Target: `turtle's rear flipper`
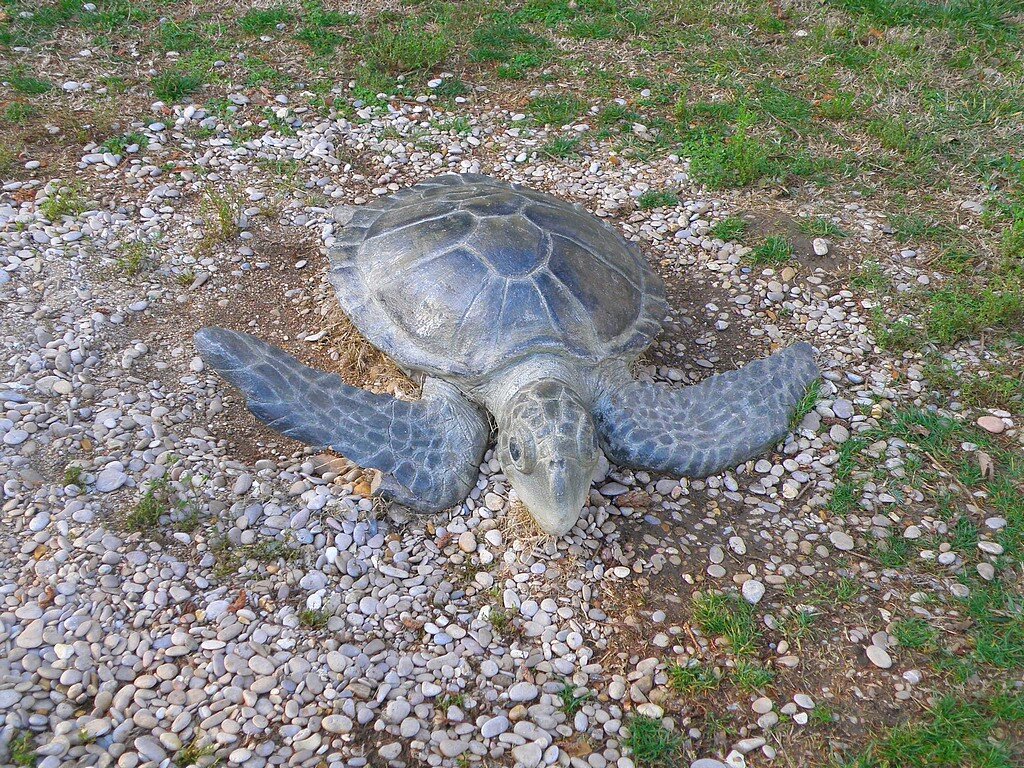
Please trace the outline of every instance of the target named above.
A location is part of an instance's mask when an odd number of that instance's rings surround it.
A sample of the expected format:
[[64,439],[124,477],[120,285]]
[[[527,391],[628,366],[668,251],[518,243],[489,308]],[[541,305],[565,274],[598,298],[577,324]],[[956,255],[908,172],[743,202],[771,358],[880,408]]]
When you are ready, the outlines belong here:
[[314,446],[330,447],[361,466],[380,470],[385,476],[381,486],[382,494],[410,507],[426,512],[443,510],[461,502],[473,488],[489,435],[489,424],[478,409],[447,383],[428,378],[420,402],[407,402],[346,385],[338,375],[310,369],[285,352],[246,334],[219,328],[203,328],[194,337],[203,361],[246,394],[248,408],[262,421],[284,435]]
[[632,382],[608,386],[595,407],[595,419],[607,457],[622,465],[670,473],[677,476],[704,477],[748,460],[780,441],[787,433],[792,416],[808,387],[819,375],[810,344],[798,343],[765,359],[753,362],[740,369],[711,377],[695,385],[677,389],[666,385]]

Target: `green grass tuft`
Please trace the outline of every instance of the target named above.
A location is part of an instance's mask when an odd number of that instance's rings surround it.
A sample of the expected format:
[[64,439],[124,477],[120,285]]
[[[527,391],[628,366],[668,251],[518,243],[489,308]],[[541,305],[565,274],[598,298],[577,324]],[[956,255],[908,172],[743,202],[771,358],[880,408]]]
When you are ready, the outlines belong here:
[[1010,721],[1018,722],[1024,708],[1020,703],[1024,696],[1018,692],[1014,698],[1000,698],[994,708],[990,703],[952,695],[945,696],[930,710],[928,719],[922,722],[912,722],[889,729],[860,755],[845,765],[851,768],[991,768],[1014,768],[1019,765],[1018,756],[1011,754],[1008,744],[992,737],[999,726]]
[[530,115],[540,124],[558,127],[571,122],[586,107],[583,102],[572,96],[541,96],[531,100],[527,108]]
[[823,217],[814,217],[812,218],[801,218],[798,223],[798,228],[805,234],[815,237],[822,237],[843,238],[847,236],[845,232],[837,225],[828,219]]
[[821,385],[819,380],[815,380],[809,387],[797,405],[790,422],[790,428],[794,430],[803,420],[814,408],[820,398]]
[[640,195],[637,199],[637,203],[640,209],[645,210],[649,210],[662,207],[669,207],[678,205],[679,201],[678,196],[674,193],[668,190],[647,190]]
[[326,628],[330,618],[330,614],[324,610],[304,609],[299,614],[300,625],[306,629],[319,630]]
[[36,751],[32,734],[28,731],[21,731],[9,742],[8,749],[12,763],[20,768],[32,768],[38,764],[39,757]]
[[176,69],[172,69],[163,72],[154,77],[150,83],[155,97],[164,102],[175,103],[195,92],[205,84],[205,76],[197,71]]
[[18,92],[27,95],[40,95],[48,92],[53,89],[53,84],[49,81],[16,71],[8,74],[2,78],[8,81],[13,89]]
[[280,5],[261,9],[254,8],[247,11],[245,15],[239,20],[239,25],[242,30],[251,35],[263,35],[276,31],[278,25],[290,24],[294,18],[292,13],[286,6]]
[[574,717],[582,708],[585,702],[593,698],[593,693],[585,689],[579,688],[568,683],[564,683],[557,693],[560,701],[559,708],[567,717]]
[[937,650],[938,646],[939,633],[922,618],[910,618],[896,621],[892,627],[892,633],[902,648],[929,653]]
[[721,636],[727,640],[733,653],[737,655],[747,655],[755,653],[760,634],[752,606],[734,594],[707,592],[694,594],[692,606],[693,617],[704,633],[712,637]]
[[367,40],[364,47],[364,54],[370,66],[392,74],[399,74],[432,70],[444,62],[454,48],[454,40],[447,29],[427,30],[420,20],[410,20],[396,27],[383,27]]
[[88,210],[88,203],[83,188],[76,184],[61,188],[49,196],[39,207],[40,212],[51,222],[58,222],[65,216],[76,216]]
[[727,217],[720,220],[714,224],[710,231],[711,237],[726,241],[739,241],[748,228],[747,222],[743,219],[739,217]]
[[684,665],[673,663],[668,666],[667,671],[670,685],[675,692],[691,695],[704,693],[718,688],[721,683],[721,679],[716,673],[714,668],[697,663]]
[[580,140],[563,137],[556,137],[541,147],[539,151],[543,154],[553,158],[564,159],[578,157],[579,155]]
[[665,728],[660,719],[635,714],[627,721],[628,734],[622,743],[630,752],[630,756],[638,765],[650,768],[676,768],[681,750],[682,740],[680,736]]
[[783,236],[773,235],[766,238],[764,242],[754,248],[747,256],[748,261],[755,265],[780,265],[788,263],[791,259],[793,254],[793,246],[789,240]]

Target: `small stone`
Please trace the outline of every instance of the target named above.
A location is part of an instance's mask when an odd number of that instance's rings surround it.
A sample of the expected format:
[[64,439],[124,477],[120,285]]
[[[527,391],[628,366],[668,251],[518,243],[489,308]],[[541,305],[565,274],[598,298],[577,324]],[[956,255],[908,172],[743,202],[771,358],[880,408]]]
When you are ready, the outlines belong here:
[[531,742],[516,747],[512,749],[512,756],[518,766],[522,768],[536,768],[540,765],[543,758],[543,749],[539,743],[535,742]]
[[31,649],[38,648],[43,642],[43,631],[44,625],[42,619],[36,619],[28,623],[17,637],[15,643],[19,648],[26,649]]
[[510,726],[510,721],[504,714],[487,719],[481,727],[480,734],[485,738],[493,738],[507,731]]
[[753,702],[751,706],[753,712],[760,714],[765,714],[771,711],[774,705],[771,699],[767,697],[760,697]]
[[814,709],[815,703],[809,695],[803,693],[799,693],[794,695],[793,699],[796,704],[802,708],[807,710]]
[[127,482],[128,478],[126,474],[121,470],[116,468],[106,468],[99,473],[96,480],[96,490],[104,493],[111,492],[120,488]]
[[837,444],[845,443],[850,438],[850,433],[848,428],[840,424],[833,424],[829,431],[829,436],[832,441]]
[[997,542],[985,540],[981,540],[977,545],[979,549],[987,554],[998,556],[1004,552],[1004,547]]
[[1005,430],[1006,426],[1002,419],[991,415],[987,415],[979,418],[977,421],[978,426],[993,434],[1000,434]]
[[886,650],[876,645],[869,645],[866,650],[867,658],[877,667],[883,669],[887,669],[891,667],[893,662],[890,656]]
[[812,242],[813,251],[818,256],[824,256],[828,254],[829,250],[829,242],[823,238],[815,238]]
[[344,715],[332,714],[324,718],[322,722],[323,728],[327,731],[334,734],[342,734],[349,733],[353,727],[353,721]]
[[853,538],[847,533],[840,531],[833,531],[828,535],[831,542],[838,550],[845,551],[849,551],[853,549],[855,545]]
[[734,749],[742,754],[746,754],[761,747],[766,743],[766,739],[763,737],[752,737],[743,739],[733,745]]
[[459,536],[458,545],[460,550],[465,553],[472,553],[476,551],[477,545],[476,539],[472,531],[465,531]]
[[508,696],[511,701],[519,703],[533,700],[538,696],[538,688],[534,684],[526,682],[519,682],[510,687],[508,691]]
[[741,589],[742,595],[746,601],[752,604],[757,604],[764,596],[766,589],[764,584],[758,580],[754,579],[749,579],[743,583]]
[[728,764],[722,762],[716,759],[708,758],[701,758],[694,761],[690,764],[690,768],[731,768]]

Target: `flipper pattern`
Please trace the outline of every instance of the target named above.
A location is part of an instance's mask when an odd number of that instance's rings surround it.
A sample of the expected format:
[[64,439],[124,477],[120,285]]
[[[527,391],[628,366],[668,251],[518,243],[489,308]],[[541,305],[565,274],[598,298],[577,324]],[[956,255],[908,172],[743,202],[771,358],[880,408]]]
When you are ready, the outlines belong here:
[[637,382],[608,386],[596,404],[595,419],[606,455],[617,464],[669,473],[681,477],[703,477],[737,465],[759,454],[781,440],[789,430],[789,422],[807,388],[819,375],[810,344],[798,343],[770,357],[750,363],[743,368],[714,376],[695,385],[682,388]]
[[282,350],[249,335],[219,328],[203,328],[194,338],[204,362],[246,394],[248,407],[261,421],[284,435],[313,446],[330,447],[361,466],[384,472],[381,494],[423,512],[439,511],[460,503],[474,486],[489,436],[489,421],[449,383],[427,378],[421,401],[411,403],[348,386],[338,375],[310,369]]

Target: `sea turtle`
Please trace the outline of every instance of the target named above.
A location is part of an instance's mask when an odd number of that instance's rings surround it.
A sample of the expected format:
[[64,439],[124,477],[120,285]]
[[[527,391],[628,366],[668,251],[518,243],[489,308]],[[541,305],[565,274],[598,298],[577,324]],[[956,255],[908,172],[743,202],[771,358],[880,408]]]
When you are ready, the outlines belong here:
[[421,400],[410,402],[348,386],[337,375],[310,369],[282,351],[246,334],[218,328],[202,328],[194,338],[204,361],[246,394],[251,412],[277,431],[308,444],[331,447],[358,464],[382,471],[381,494],[416,510],[437,512],[462,502],[474,487],[491,432],[490,413],[496,426],[496,457],[513,488],[543,530],[557,536],[572,528],[585,504],[602,450],[613,463],[680,476],[706,476],[749,459],[782,439],[804,390],[819,374],[809,345],[801,342],[762,360],[684,388],[633,380],[630,365],[655,337],[667,312],[663,283],[631,242],[580,207],[543,193],[480,175],[444,175],[412,186],[357,209],[330,248],[330,276],[342,308],[367,339],[409,371],[424,375]]

